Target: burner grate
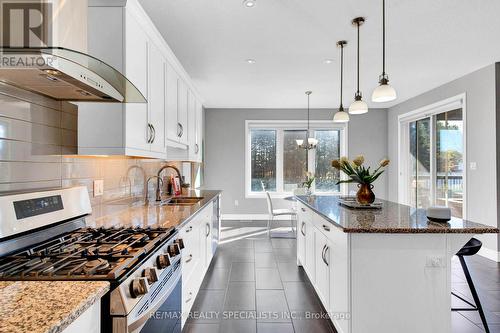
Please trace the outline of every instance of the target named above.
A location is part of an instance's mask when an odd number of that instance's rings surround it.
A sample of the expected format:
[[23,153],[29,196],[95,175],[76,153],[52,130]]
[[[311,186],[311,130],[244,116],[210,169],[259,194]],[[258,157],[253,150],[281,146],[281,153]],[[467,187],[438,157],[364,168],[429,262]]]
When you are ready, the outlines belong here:
[[99,228],[83,228],[41,243],[12,255],[7,256],[0,259],[0,280],[25,279],[70,279],[76,277],[80,279],[103,279],[112,280],[120,277],[133,268],[138,261],[155,249],[175,232],[174,228],[165,229],[161,228],[150,229],[146,228],[115,228],[111,229]]

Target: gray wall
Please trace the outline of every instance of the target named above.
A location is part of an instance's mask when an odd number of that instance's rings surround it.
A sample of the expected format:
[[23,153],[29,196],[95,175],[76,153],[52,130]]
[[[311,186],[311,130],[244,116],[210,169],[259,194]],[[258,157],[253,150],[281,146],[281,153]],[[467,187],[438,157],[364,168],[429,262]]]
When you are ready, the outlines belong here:
[[[205,187],[224,190],[221,209],[223,214],[265,214],[267,210],[265,199],[245,198],[245,120],[304,120],[306,116],[306,110],[300,109],[206,109],[205,135],[206,141],[205,166]],[[349,155],[352,157],[358,154],[364,154],[368,163],[375,164],[382,158],[387,157],[387,110],[374,109],[364,115],[352,116],[348,126],[348,145]],[[311,111],[311,119],[318,120],[331,120],[335,110],[319,109]],[[381,198],[387,198],[386,177],[382,176],[375,185],[376,195]],[[276,200],[276,207],[283,207],[290,204],[280,200]],[[235,200],[239,200],[239,206],[235,206]]]
[[[397,105],[389,109],[388,118],[388,153],[393,163],[388,174],[388,199],[397,202],[398,198],[398,115],[417,109],[462,93],[466,93],[466,118],[467,141],[466,146],[468,163],[477,162],[477,170],[470,170],[467,165],[467,218],[472,221],[497,226],[497,166],[495,149],[496,137],[496,118],[495,65],[491,65],[422,94]],[[497,235],[489,235],[481,238],[487,248],[497,251]]]

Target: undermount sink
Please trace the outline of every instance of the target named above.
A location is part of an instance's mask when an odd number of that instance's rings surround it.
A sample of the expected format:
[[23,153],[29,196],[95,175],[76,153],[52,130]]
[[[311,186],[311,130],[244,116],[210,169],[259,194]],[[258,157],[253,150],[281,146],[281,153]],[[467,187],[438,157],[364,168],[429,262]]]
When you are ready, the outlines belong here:
[[203,197],[173,197],[175,198],[171,198],[167,205],[184,206],[189,206],[193,205],[197,203],[203,199]]

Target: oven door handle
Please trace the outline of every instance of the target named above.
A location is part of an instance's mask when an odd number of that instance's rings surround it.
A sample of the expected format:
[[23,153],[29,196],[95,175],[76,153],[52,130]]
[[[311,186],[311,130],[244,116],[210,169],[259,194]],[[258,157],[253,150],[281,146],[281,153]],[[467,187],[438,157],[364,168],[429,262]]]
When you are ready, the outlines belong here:
[[146,323],[148,319],[150,319],[152,313],[156,312],[160,307],[172,293],[177,284],[181,278],[181,266],[179,266],[176,271],[171,278],[174,282],[171,286],[166,293],[157,299],[155,303],[152,306],[133,322],[129,324],[127,328],[127,332],[134,332],[142,327]]

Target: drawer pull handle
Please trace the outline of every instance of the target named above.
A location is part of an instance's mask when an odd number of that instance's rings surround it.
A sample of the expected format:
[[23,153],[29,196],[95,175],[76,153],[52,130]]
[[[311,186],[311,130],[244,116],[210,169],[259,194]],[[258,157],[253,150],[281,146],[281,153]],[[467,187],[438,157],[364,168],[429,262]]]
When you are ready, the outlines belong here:
[[301,208],[302,211],[305,212],[306,212],[306,209],[305,208]]
[[186,233],[192,231],[193,227],[191,225],[190,227],[186,229]]
[[186,258],[186,263],[189,263],[191,260],[192,262],[193,256],[191,253],[188,258],[187,260]]
[[326,225],[322,225],[323,229],[326,231],[330,231],[330,227]]

